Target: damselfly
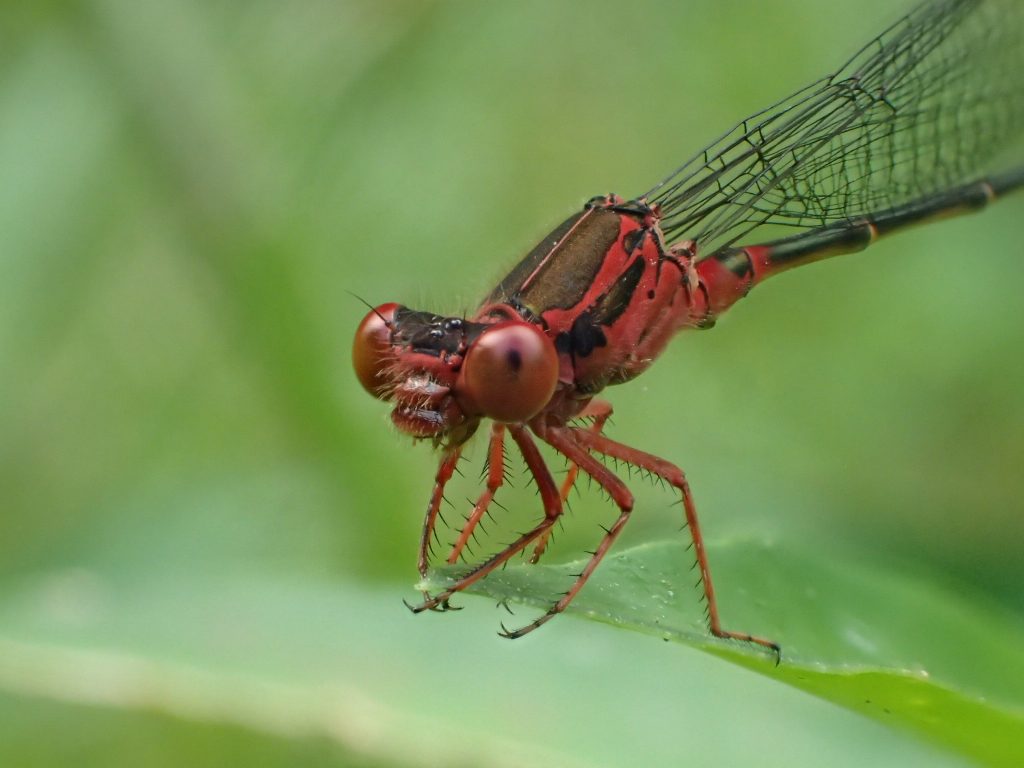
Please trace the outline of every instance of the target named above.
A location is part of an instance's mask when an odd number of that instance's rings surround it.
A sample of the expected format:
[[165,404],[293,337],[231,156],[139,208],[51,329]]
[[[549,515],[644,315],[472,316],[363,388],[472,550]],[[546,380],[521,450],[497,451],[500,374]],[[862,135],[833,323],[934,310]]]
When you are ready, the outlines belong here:
[[[629,381],[647,369],[679,329],[709,329],[718,317],[759,283],[786,269],[865,248],[882,236],[931,219],[979,209],[1024,184],[1024,168],[1006,160],[1024,129],[1024,7],[1021,0],[927,0],[862,48],[840,69],[736,125],[644,195],[627,200],[613,194],[595,197],[547,236],[492,290],[472,317],[443,317],[390,302],[369,311],[356,333],[352,360],[360,382],[374,396],[394,403],[392,421],[403,433],[432,441],[442,452],[421,535],[418,566],[425,576],[442,499],[466,443],[484,420],[491,420],[486,481],[446,559],[456,563],[502,485],[507,437],[518,447],[539,491],[544,516],[529,530],[464,573],[450,587],[426,598],[412,610],[445,609],[449,598],[523,552],[534,563],[542,556],[580,470],[611,497],[620,512],[567,592],[538,619],[503,635],[518,638],[563,611],[579,592],[623,529],[635,505],[631,491],[601,458],[639,468],[669,483],[680,493],[707,602],[710,630],[715,636],[748,641],[779,652],[774,641],[722,628],[694,502],[684,472],[665,460],[612,440],[603,433],[612,406],[596,397],[607,386]],[[536,439],[550,446],[569,461],[569,472],[559,487],[542,457]],[[789,228],[785,237],[753,245],[736,245],[763,225]]]

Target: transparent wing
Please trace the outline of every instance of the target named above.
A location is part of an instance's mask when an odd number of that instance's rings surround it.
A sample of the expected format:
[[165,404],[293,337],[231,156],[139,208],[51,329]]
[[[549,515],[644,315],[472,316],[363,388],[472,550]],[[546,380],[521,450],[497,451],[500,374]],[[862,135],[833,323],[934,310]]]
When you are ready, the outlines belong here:
[[760,225],[773,224],[799,229],[815,228],[886,209],[963,182],[984,170],[1024,132],[1024,0],[927,0],[855,54],[841,69],[745,120],[688,161],[644,197],[662,207],[662,228],[671,239],[694,239],[705,257],[735,242]]

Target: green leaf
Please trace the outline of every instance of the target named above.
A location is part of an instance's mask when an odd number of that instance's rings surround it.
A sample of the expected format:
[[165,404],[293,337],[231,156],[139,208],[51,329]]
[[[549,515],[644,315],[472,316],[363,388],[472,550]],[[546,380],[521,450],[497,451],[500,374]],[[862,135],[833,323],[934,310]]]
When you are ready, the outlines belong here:
[[[712,548],[724,628],[770,637],[783,646],[783,662],[777,667],[770,655],[736,641],[717,641],[707,633],[699,591],[680,586],[680,574],[692,557],[678,541],[646,544],[608,557],[567,610],[601,621],[691,645],[893,726],[908,729],[933,742],[993,765],[1021,765],[1024,755],[1024,625],[1018,617],[929,579],[919,578],[891,567],[855,565],[836,559],[805,557],[769,544],[734,542]],[[469,590],[498,599],[545,607],[570,584],[584,561],[563,564],[507,567],[472,585]],[[438,591],[465,568],[438,569],[423,586]]]
[[[236,747],[244,755],[262,743],[276,755],[302,756],[323,749],[339,764],[422,766],[607,766],[640,763],[651,768],[710,764],[780,766],[817,765],[827,749],[830,766],[842,768],[873,764],[918,764],[954,768],[961,763],[864,719],[739,668],[682,647],[564,617],[525,639],[510,643],[495,636],[498,614],[491,605],[469,596],[459,613],[412,615],[400,603],[405,588],[357,587],[341,583],[250,572],[182,574],[178,569],[132,577],[99,570],[75,569],[42,573],[0,593],[0,690],[11,694],[10,718],[0,717],[0,765],[64,765],[52,753],[88,747],[83,731],[112,742],[93,747],[93,764],[130,764],[150,733],[155,765],[166,764],[166,754],[204,755],[208,766]],[[176,717],[174,728],[153,713]]]

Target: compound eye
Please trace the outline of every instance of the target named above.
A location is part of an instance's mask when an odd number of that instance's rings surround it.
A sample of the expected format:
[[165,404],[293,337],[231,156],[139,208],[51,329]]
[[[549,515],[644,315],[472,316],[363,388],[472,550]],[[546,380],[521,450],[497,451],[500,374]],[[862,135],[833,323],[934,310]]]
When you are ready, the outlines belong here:
[[469,413],[477,413],[501,422],[520,422],[530,419],[542,410],[552,397],[558,380],[559,366],[558,356],[553,344],[540,328],[532,324],[519,321],[511,321],[497,324],[483,332],[468,349],[456,387],[459,403]]
[[364,389],[378,399],[386,399],[391,382],[388,373],[395,360],[391,342],[392,329],[395,311],[400,305],[394,303],[385,303],[370,311],[361,322],[355,334],[352,351],[352,362],[356,375]]

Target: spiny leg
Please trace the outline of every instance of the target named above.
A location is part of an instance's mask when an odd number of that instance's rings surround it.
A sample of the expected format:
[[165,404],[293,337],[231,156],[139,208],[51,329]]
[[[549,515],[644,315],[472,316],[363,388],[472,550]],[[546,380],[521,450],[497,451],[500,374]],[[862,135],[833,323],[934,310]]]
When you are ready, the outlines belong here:
[[590,454],[587,447],[583,447],[575,438],[580,434],[594,435],[588,429],[557,427],[550,427],[538,435],[595,480],[611,497],[620,510],[620,515],[606,533],[584,568],[567,591],[547,612],[532,622],[518,629],[510,631],[503,627],[502,636],[512,639],[520,637],[537,628],[565,609],[584,585],[612,545],[629,519],[633,506],[633,496],[621,479]]
[[520,536],[506,547],[476,566],[452,585],[434,597],[426,596],[424,602],[417,606],[409,606],[413,612],[418,613],[442,605],[455,593],[462,590],[487,575],[526,548],[551,527],[562,513],[560,498],[557,486],[536,445],[522,425],[508,425],[507,428],[523,454],[527,467],[534,477],[539,490],[544,508],[544,519],[533,528]]
[[[611,404],[607,401],[594,399],[575,417],[585,419],[590,417],[594,421],[586,428],[596,434],[600,434],[613,411]],[[560,496],[563,509],[578,477],[579,467],[575,462],[570,462],[568,471],[561,487]],[[553,529],[549,529],[538,541],[529,560],[531,564],[537,563],[546,550],[550,540]]]
[[505,424],[494,423],[492,427],[488,450],[488,468],[486,488],[479,496],[456,541],[453,545],[447,560],[449,564],[456,564],[479,522],[487,512],[489,506],[496,492],[504,482],[504,446]]
[[707,555],[698,522],[695,506],[688,483],[682,470],[669,462],[586,430],[572,429],[576,441],[591,451],[617,459],[647,471],[676,487],[681,493],[687,524],[691,534],[704,592],[707,601],[710,630],[715,637],[734,639],[756,644],[771,650],[778,660],[781,654],[780,645],[767,639],[749,634],[724,630],[721,625]]
[[[428,571],[433,538],[441,504],[444,498],[444,488],[454,473],[462,451],[462,445],[446,449],[441,458],[435,477],[435,482],[424,520],[420,543],[418,559],[418,569],[421,577],[425,578]],[[442,601],[433,605],[445,611],[449,608],[446,602]],[[424,600],[431,600],[429,592],[423,591]]]
[[442,455],[435,477],[435,481],[423,526],[420,543],[418,562],[418,569],[421,576],[425,577],[429,568],[431,545],[440,508],[444,495],[444,488],[453,475],[462,452],[462,445],[447,449]]

